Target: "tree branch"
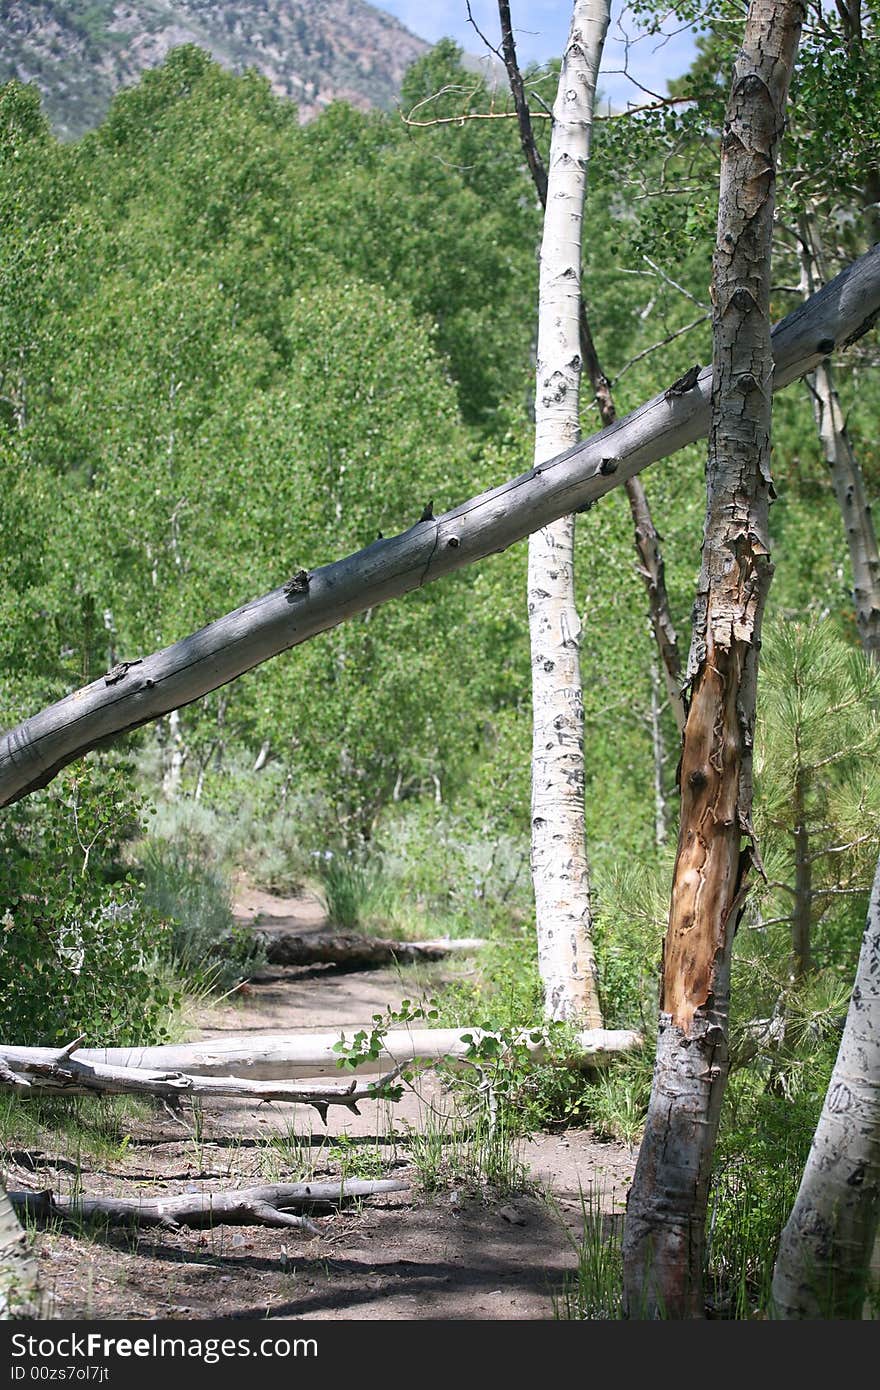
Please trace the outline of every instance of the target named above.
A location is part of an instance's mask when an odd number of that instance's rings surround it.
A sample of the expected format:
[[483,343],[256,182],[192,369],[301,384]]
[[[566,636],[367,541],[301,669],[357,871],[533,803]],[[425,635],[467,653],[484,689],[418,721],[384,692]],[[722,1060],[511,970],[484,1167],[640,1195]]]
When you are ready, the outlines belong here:
[[[35,715],[0,738],[0,805],[9,804],[50,781],[63,767],[99,744],[195,701],[270,658],[351,617],[504,549],[557,517],[584,508],[654,463],[702,437],[708,428],[712,372],[705,367],[692,388],[681,394],[662,392],[624,418],[552,460],[458,506],[440,517],[418,522],[400,535],[376,541],[353,555],[293,579],[128,668],[110,683],[104,676]],[[773,330],[774,391],[801,377],[837,347],[848,347],[870,329],[880,311],[880,249],[877,245],[789,315]]]

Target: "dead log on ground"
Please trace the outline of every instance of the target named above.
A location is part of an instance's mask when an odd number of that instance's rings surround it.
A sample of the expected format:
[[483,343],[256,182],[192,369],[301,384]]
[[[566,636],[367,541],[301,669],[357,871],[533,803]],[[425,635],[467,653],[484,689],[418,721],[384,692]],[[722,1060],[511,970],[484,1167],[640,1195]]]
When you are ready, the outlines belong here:
[[226,1224],[256,1224],[299,1229],[309,1237],[320,1236],[320,1230],[305,1216],[292,1214],[289,1208],[337,1207],[347,1199],[360,1199],[408,1190],[408,1184],[397,1179],[369,1180],[352,1180],[341,1183],[320,1182],[255,1186],[222,1193],[189,1193],[157,1198],[87,1197],[63,1197],[48,1191],[9,1191],[8,1196],[20,1219],[48,1220],[55,1218],[82,1221],[103,1220],[111,1224],[154,1226],[173,1230],[181,1226],[198,1227]]
[[[189,1077],[207,1076],[279,1081],[339,1074],[340,1054],[335,1045],[343,1038],[350,1047],[357,1032],[369,1039],[373,1030],[369,1025],[362,1030],[317,1034],[288,1034],[222,1037],[189,1044],[131,1048],[76,1049],[75,1060],[93,1066],[182,1073]],[[392,1030],[381,1036],[382,1045],[375,1057],[365,1057],[358,1067],[359,1075],[385,1077],[391,1069],[410,1064],[416,1059],[465,1061],[472,1050],[472,1044],[494,1035],[478,1028],[446,1029]],[[614,1057],[641,1046],[642,1036],[630,1030],[591,1029],[575,1034],[567,1063],[582,1069],[601,1068]],[[38,1063],[58,1062],[58,1049],[3,1047],[0,1056],[9,1071],[19,1074]],[[520,1039],[534,1062],[547,1060],[549,1052],[544,1042],[532,1043],[531,1034],[537,1030],[523,1030]]]
[[268,961],[273,964],[304,966],[320,964],[331,964],[351,970],[384,966],[395,963],[407,964],[444,959],[447,955],[477,952],[487,944],[484,938],[443,938],[414,942],[367,936],[349,932],[329,933],[298,933],[281,930],[263,929],[257,926],[252,929],[253,936],[263,947]]
[[272,1101],[307,1105],[316,1109],[325,1125],[329,1106],[339,1106],[359,1115],[359,1102],[387,1098],[387,1088],[397,1077],[394,1071],[373,1081],[352,1080],[349,1084],[304,1086],[293,1082],[248,1080],[231,1076],[210,1076],[188,1075],[179,1071],[160,1071],[108,1065],[81,1060],[81,1055],[72,1057],[83,1039],[78,1039],[67,1047],[45,1056],[27,1056],[28,1049],[20,1049],[18,1057],[10,1058],[0,1052],[0,1092],[76,1095],[91,1094],[142,1094],[177,1103],[183,1096],[244,1098],[259,1103]]

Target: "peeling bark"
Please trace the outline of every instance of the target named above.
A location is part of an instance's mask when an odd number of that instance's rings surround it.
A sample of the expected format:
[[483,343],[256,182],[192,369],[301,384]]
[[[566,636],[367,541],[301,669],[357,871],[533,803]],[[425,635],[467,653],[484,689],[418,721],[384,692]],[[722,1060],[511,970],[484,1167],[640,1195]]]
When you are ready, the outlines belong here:
[[702,1282],[708,1186],[722,1098],[729,1067],[727,1031],[730,954],[752,860],[752,750],[761,619],[772,572],[769,557],[771,358],[769,315],[770,267],[775,159],[803,14],[802,0],[752,0],[723,127],[718,235],[713,266],[713,386],[702,568],[696,601],[688,676],[691,690],[680,769],[681,823],[662,973],[658,1051],[646,1128],[628,1206],[624,1238],[625,1294],[630,1316],[686,1318],[703,1316]]
[[772,1315],[780,1319],[859,1318],[871,1271],[872,1250],[880,1227],[880,949],[880,865],[878,861],[853,992],[837,1058],[794,1207],[782,1235],[776,1261],[772,1289]]
[[[591,882],[586,847],[583,699],[580,670],[580,625],[574,593],[574,514],[570,514],[538,529],[529,538],[528,605],[531,648],[533,717],[531,851],[538,943],[538,959],[547,1017],[599,1028],[602,1022],[592,938]],[[570,34],[563,59],[554,111],[541,253],[535,415],[535,466],[540,466],[579,440],[579,345],[581,230],[596,81],[609,15],[608,0],[575,0]]]

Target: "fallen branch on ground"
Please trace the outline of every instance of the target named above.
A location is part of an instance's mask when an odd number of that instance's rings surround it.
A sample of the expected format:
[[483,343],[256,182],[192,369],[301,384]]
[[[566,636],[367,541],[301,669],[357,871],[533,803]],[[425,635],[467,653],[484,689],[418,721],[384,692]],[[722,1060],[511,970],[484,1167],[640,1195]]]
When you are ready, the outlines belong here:
[[[353,555],[310,572],[300,571],[279,588],[248,603],[168,647],[143,658],[120,662],[109,673],[32,717],[0,739],[0,805],[7,805],[49,782],[65,766],[105,740],[149,722],[198,699],[258,665],[357,614],[413,590],[509,546],[557,518],[585,508],[650,465],[700,438],[708,429],[712,378],[711,368],[681,378],[631,414],[555,458],[435,518],[427,514],[399,536],[378,540]],[[773,331],[774,391],[807,373],[837,347],[848,347],[872,326],[880,309],[880,244],[789,314]]]
[[359,1115],[359,1101],[388,1098],[387,1089],[397,1078],[396,1070],[369,1082],[354,1080],[348,1085],[315,1085],[306,1087],[293,1082],[248,1080],[232,1076],[210,1076],[188,1075],[178,1070],[161,1071],[91,1062],[71,1055],[83,1040],[79,1038],[65,1048],[39,1056],[29,1055],[29,1049],[18,1049],[15,1056],[0,1054],[0,1091],[75,1095],[90,1094],[143,1094],[174,1102],[185,1096],[242,1098],[260,1102],[276,1101],[308,1105],[316,1109],[325,1125],[329,1106],[339,1106]]
[[443,959],[450,954],[477,952],[487,944],[484,938],[445,938],[414,942],[358,935],[346,932],[334,933],[300,933],[262,929],[257,926],[252,929],[253,935],[264,948],[267,960],[273,964],[296,965],[331,964],[353,969],[383,966],[394,963],[406,964]]
[[409,1189],[407,1183],[395,1179],[353,1180],[340,1183],[300,1183],[249,1187],[224,1193],[190,1193],[158,1198],[84,1197],[65,1198],[48,1191],[9,1191],[8,1196],[20,1219],[48,1220],[54,1218],[82,1221],[101,1219],[113,1224],[156,1226],[173,1230],[182,1225],[194,1227],[228,1224],[257,1224],[298,1228],[309,1237],[320,1236],[320,1231],[307,1217],[290,1214],[289,1208],[335,1207],[347,1199],[361,1199]]
[[[272,1081],[339,1074],[340,1054],[336,1047],[342,1037],[350,1048],[357,1034],[366,1039],[374,1030],[369,1028],[333,1033],[223,1037],[189,1044],[133,1048],[77,1049],[75,1060],[91,1067],[130,1069],[139,1072],[183,1073],[189,1078],[204,1076]],[[418,1059],[463,1061],[473,1058],[474,1046],[495,1035],[478,1028],[439,1029],[393,1030],[381,1035],[381,1046],[375,1057],[364,1057],[357,1069],[363,1075],[378,1075],[387,1081],[389,1069],[406,1066]],[[567,1062],[584,1069],[603,1067],[615,1056],[641,1046],[642,1036],[630,1030],[592,1029],[574,1035]],[[9,1071],[20,1074],[42,1063],[59,1063],[58,1049],[3,1047],[0,1057]],[[519,1038],[534,1062],[546,1060],[550,1054],[544,1042],[532,1043],[531,1035],[536,1030],[524,1030]]]

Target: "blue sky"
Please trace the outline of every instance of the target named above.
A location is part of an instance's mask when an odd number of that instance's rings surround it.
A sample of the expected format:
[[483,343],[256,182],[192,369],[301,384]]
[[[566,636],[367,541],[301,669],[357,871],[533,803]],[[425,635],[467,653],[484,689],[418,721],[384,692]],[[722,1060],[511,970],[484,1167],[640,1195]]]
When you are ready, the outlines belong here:
[[[667,79],[678,76],[687,69],[694,55],[693,31],[675,32],[677,25],[671,20],[663,27],[671,37],[639,36],[639,26],[620,0],[614,0],[600,81],[600,92],[618,108],[647,99],[631,81],[613,70],[626,66],[636,79],[652,90],[665,95]],[[510,0],[520,63],[539,62],[561,55],[568,32],[572,10],[571,0]],[[464,49],[478,56],[483,49],[478,37],[468,22],[466,0],[374,0],[378,7],[395,15],[411,32],[433,42],[445,36],[453,37]],[[496,0],[471,0],[471,8],[478,26],[495,43],[500,42]],[[626,36],[633,40],[627,53]]]

